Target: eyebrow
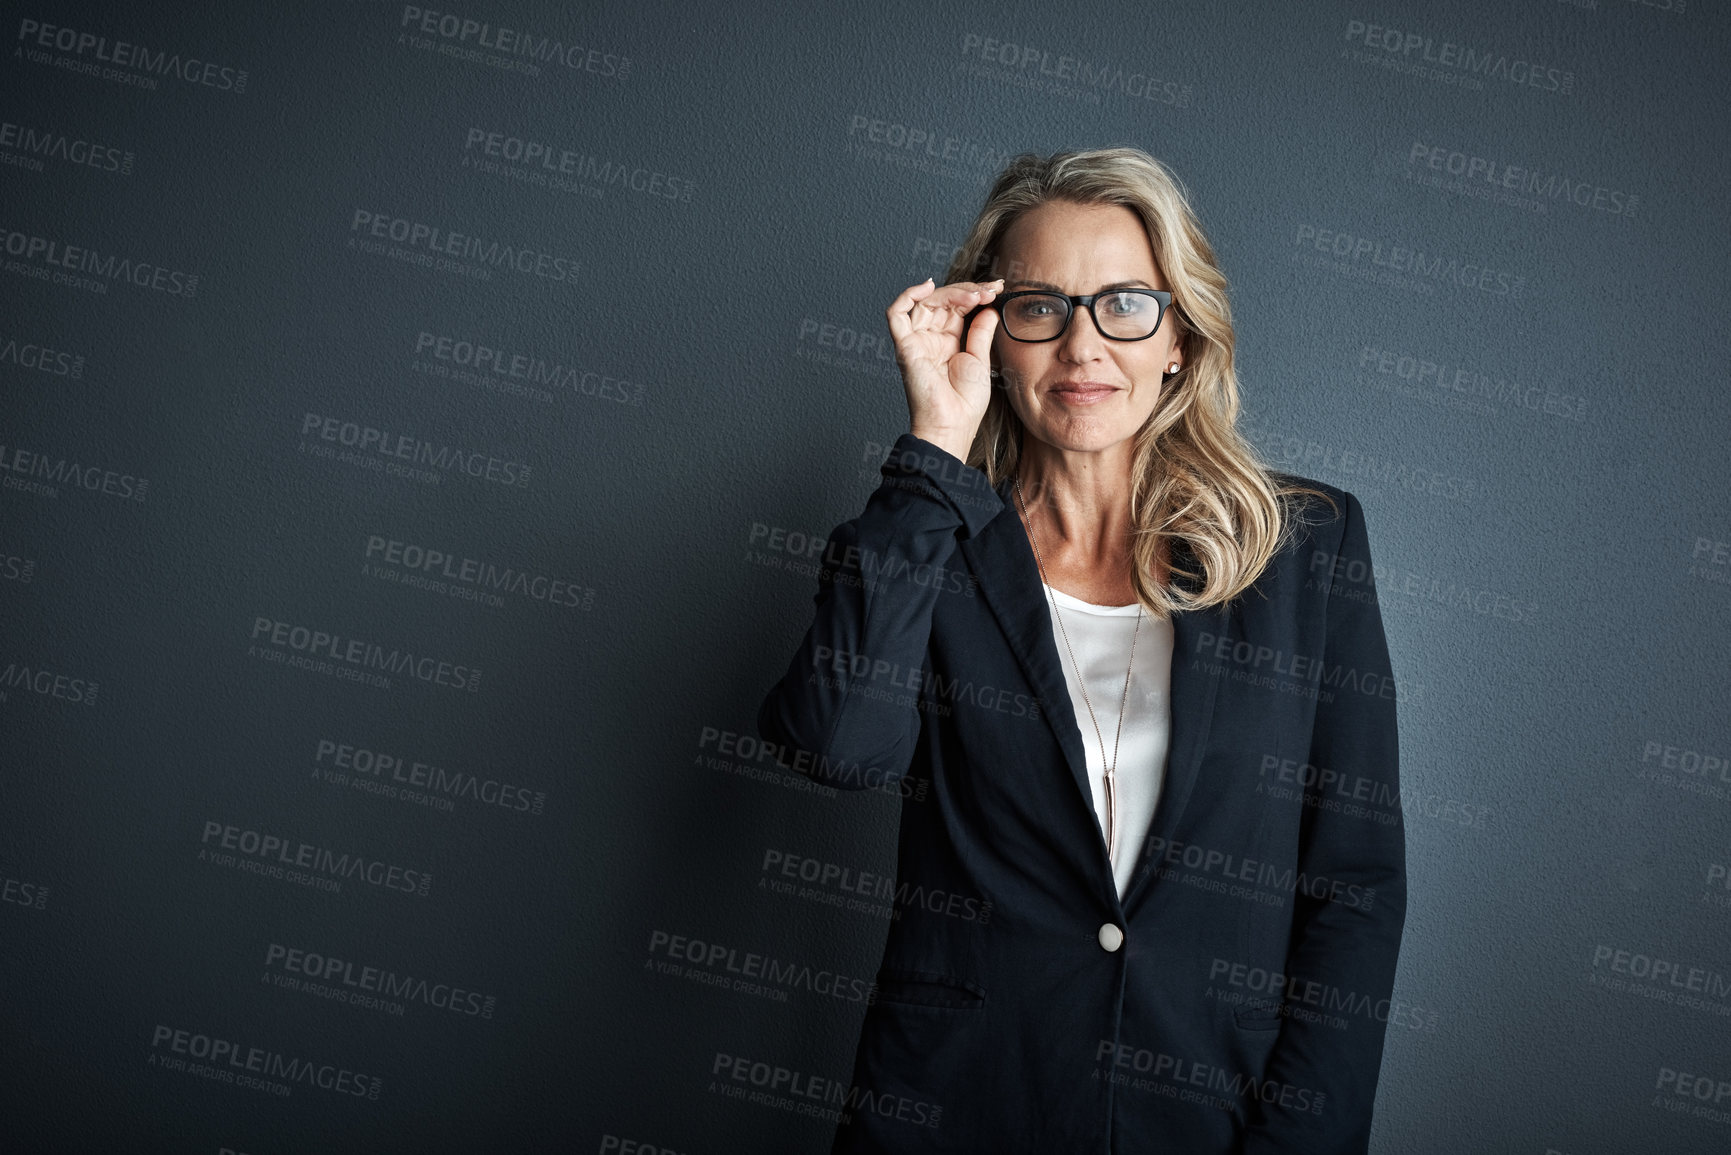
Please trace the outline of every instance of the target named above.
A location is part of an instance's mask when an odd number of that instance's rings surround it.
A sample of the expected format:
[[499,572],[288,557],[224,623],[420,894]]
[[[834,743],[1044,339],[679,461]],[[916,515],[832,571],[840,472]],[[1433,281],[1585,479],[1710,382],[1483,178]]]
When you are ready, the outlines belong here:
[[[1016,286],[1028,286],[1035,289],[1046,290],[1058,293],[1064,293],[1060,287],[1047,282],[1022,278],[1010,282],[1006,285],[1006,289]],[[1111,283],[1100,286],[1097,292],[1105,292],[1117,289],[1137,287],[1152,289],[1156,287],[1141,279],[1131,279]]]

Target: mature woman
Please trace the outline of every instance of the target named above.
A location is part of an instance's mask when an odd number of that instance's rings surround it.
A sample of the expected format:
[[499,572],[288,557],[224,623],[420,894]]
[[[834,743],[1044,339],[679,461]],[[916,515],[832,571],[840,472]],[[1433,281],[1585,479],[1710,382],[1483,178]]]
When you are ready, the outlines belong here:
[[1364,1152],[1406,904],[1394,685],[1374,590],[1364,511],[1350,492],[1267,469],[1234,429],[1238,400],[1225,280],[1184,194],[1165,167],[1135,148],[1017,157],[997,181],[940,288],[928,281],[904,290],[887,310],[911,417],[862,513],[831,535],[810,630],[757,719],[764,737],[799,751],[799,768],[838,787],[903,777],[897,894],[946,897],[899,903],[864,1023],[838,1152]]

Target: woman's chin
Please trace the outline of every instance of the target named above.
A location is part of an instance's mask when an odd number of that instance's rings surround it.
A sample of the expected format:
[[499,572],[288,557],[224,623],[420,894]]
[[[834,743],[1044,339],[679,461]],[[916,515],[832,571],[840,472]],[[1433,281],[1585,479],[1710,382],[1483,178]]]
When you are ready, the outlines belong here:
[[1107,450],[1132,439],[1140,425],[1122,420],[1088,414],[1075,414],[1056,421],[1047,421],[1027,426],[1028,430],[1034,437],[1055,449],[1076,453],[1095,453]]

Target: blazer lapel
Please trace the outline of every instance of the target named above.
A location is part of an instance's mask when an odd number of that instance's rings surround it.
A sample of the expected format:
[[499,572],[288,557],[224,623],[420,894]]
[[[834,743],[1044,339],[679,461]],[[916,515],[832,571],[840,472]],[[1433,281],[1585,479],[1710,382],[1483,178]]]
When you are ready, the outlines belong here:
[[1174,641],[1169,697],[1171,726],[1165,775],[1156,809],[1123,900],[1124,909],[1130,910],[1152,878],[1153,847],[1170,842],[1191,796],[1211,731],[1219,678],[1192,663],[1201,634],[1224,635],[1228,630],[1229,611],[1219,606],[1209,610],[1176,612],[1173,617]]
[[[997,487],[1006,507],[976,535],[959,541],[959,547],[978,581],[981,594],[991,610],[1038,699],[1042,715],[1060,745],[1079,800],[1098,829],[1079,726],[1071,703],[1067,682],[1052,632],[1053,627],[1037,564],[1020,521],[1007,480]],[[1097,840],[1099,865],[1104,869],[1109,867],[1103,836]]]
[[[1080,731],[1056,643],[1048,603],[1043,594],[1039,570],[1015,506],[1008,480],[997,486],[1006,508],[977,534],[958,544],[979,583],[979,588],[1039,700],[1044,717],[1062,751],[1080,803],[1099,829]],[[1203,611],[1179,612],[1173,616],[1174,643],[1169,695],[1171,723],[1165,776],[1156,810],[1139,852],[1139,861],[1122,901],[1126,910],[1148,886],[1156,840],[1170,840],[1191,795],[1209,738],[1218,686],[1217,678],[1191,664],[1201,633],[1225,634],[1229,611],[1218,607]],[[1102,836],[1096,843],[1098,864],[1112,892],[1110,865]]]

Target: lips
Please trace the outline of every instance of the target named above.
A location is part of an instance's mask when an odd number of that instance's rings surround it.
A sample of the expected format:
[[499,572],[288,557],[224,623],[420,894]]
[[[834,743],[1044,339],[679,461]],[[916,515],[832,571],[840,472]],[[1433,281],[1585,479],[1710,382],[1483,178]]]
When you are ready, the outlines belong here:
[[1090,404],[1097,403],[1120,391],[1118,387],[1101,382],[1091,381],[1063,382],[1052,387],[1049,392],[1060,400],[1074,404]]

